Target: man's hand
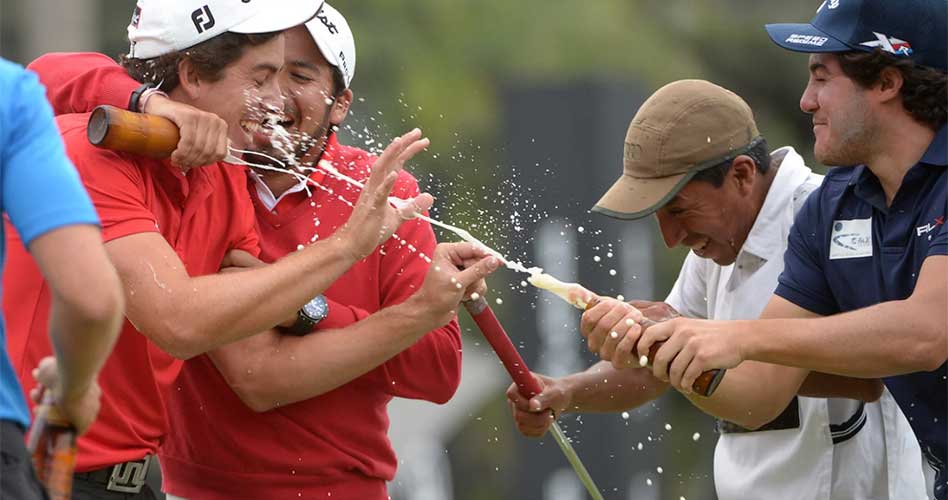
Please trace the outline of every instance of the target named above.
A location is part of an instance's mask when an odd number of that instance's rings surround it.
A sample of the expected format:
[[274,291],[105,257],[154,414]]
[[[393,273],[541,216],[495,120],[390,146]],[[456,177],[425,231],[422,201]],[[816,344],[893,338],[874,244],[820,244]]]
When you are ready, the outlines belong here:
[[509,401],[513,417],[520,432],[529,437],[540,437],[544,435],[557,417],[570,406],[572,397],[569,387],[562,379],[556,379],[533,373],[534,378],[538,381],[542,389],[541,393],[529,399],[521,395],[515,382],[507,389],[507,397]]
[[372,167],[371,173],[348,221],[334,236],[343,240],[348,246],[356,260],[360,260],[371,253],[377,246],[392,236],[401,224],[428,210],[434,201],[430,194],[423,193],[397,207],[391,207],[389,197],[399,172],[406,162],[429,145],[429,139],[421,137],[420,129],[415,129],[392,141]]
[[641,311],[644,317],[655,322],[661,322],[682,316],[674,307],[664,302],[659,302],[640,300],[630,300],[629,304]]
[[456,316],[458,306],[462,300],[469,299],[472,293],[483,294],[486,289],[484,278],[500,267],[500,260],[488,253],[482,248],[463,241],[463,243],[444,243],[438,244],[432,256],[432,262],[421,288],[406,301],[418,310],[418,314],[432,321],[429,330],[445,325]]
[[642,331],[642,327],[639,323],[643,317],[642,313],[630,304],[611,298],[600,298],[596,304],[582,314],[580,332],[587,340],[588,347],[591,352],[598,354],[600,358],[606,361],[611,361],[616,369],[621,369],[632,365],[631,359],[639,360],[637,356],[633,359],[632,351]]
[[177,125],[180,137],[176,150],[172,153],[171,162],[186,172],[187,170],[222,160],[228,153],[228,127],[226,122],[215,114],[203,111],[186,104],[174,101],[159,94],[151,96],[146,102],[145,113],[163,117],[168,119]]
[[33,371],[33,377],[39,384],[30,392],[31,399],[37,404],[41,404],[44,391],[48,389],[53,391],[54,399],[56,406],[76,429],[80,436],[91,426],[99,412],[101,391],[97,382],[93,380],[88,387],[73,394],[61,394],[57,363],[54,357],[50,356],[42,359],[37,367]]
[[647,352],[654,342],[665,341],[656,354],[652,367],[654,375],[661,380],[667,381],[680,392],[690,394],[695,381],[703,372],[718,368],[730,369],[735,367],[745,360],[740,339],[739,323],[681,318],[677,318],[648,327],[638,342],[638,352]]

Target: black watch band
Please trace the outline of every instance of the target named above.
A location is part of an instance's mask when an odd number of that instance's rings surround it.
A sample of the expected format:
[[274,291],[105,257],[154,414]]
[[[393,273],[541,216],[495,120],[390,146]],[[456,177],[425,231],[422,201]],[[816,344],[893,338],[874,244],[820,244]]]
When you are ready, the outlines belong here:
[[311,332],[316,325],[329,314],[329,307],[328,302],[323,295],[319,295],[302,307],[297,313],[297,318],[294,324],[287,329],[288,333],[295,335],[305,335]]
[[301,336],[310,333],[317,323],[317,321],[309,317],[300,309],[297,313],[297,318],[295,323],[287,329],[287,332],[293,335]]
[[145,83],[140,86],[133,91],[130,96],[128,106],[128,110],[137,113],[141,112],[140,105],[140,100],[143,95],[147,90],[158,87],[154,83]]

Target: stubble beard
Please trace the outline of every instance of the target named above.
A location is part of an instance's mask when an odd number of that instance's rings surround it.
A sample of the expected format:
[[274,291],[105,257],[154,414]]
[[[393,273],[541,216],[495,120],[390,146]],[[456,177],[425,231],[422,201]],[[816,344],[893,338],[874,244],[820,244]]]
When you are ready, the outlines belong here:
[[852,166],[862,164],[866,164],[877,141],[877,135],[871,113],[865,100],[855,94],[847,104],[847,112],[839,116],[830,127],[828,136],[823,145],[814,148],[814,155],[819,162],[827,166]]

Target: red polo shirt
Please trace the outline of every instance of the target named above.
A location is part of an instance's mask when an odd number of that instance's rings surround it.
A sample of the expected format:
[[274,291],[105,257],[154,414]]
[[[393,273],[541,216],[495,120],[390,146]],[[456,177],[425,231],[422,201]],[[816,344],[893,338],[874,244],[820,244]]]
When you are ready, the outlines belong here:
[[[314,398],[257,414],[240,401],[206,355],[187,361],[168,405],[174,430],[160,451],[165,491],[182,497],[202,500],[303,498],[388,499],[385,483],[394,477],[397,461],[387,435],[389,424],[386,407],[394,396],[446,403],[460,383],[461,349],[459,326],[454,322],[428,333],[411,347],[362,376],[334,390]],[[330,316],[319,324],[322,329],[345,325],[389,305],[400,303],[420,288],[429,265],[420,254],[430,256],[436,244],[431,226],[422,220],[405,222],[394,237],[343,275],[325,292],[330,301]],[[274,260],[290,252],[316,235],[324,240],[346,221],[352,209],[338,198],[355,201],[359,192],[344,182],[318,172],[312,176],[333,193],[314,188],[309,198],[304,191],[286,196],[271,212],[257,200],[255,183],[251,182],[263,260]],[[350,177],[363,180],[375,158],[360,149],[340,145],[333,134],[322,158]],[[417,182],[409,173],[401,172],[393,193],[404,198],[418,194]]]
[[[193,499],[279,498],[387,499],[385,482],[393,478],[397,462],[387,436],[388,424],[386,405],[395,396],[443,403],[452,396],[460,381],[461,343],[457,320],[426,334],[414,345],[363,376],[321,396],[264,413],[255,413],[240,401],[206,355],[187,360],[168,402],[171,431],[160,452],[166,492]],[[382,308],[402,302],[420,288],[429,265],[420,254],[430,256],[436,244],[431,226],[421,219],[404,223],[393,238],[353,267],[327,290],[331,314],[319,324],[321,328],[341,328]],[[314,234],[324,240],[347,220],[352,208],[338,198],[355,201],[359,193],[347,184],[318,171],[310,177],[333,192],[313,188],[311,198],[304,191],[286,196],[271,212],[257,200],[255,183],[244,184],[254,202],[263,260],[273,261],[311,240]],[[48,96],[56,113],[85,110],[98,104],[122,105],[136,84],[110,58],[97,54],[47,54],[30,65],[48,86]],[[340,145],[333,134],[322,158],[353,178],[364,180],[375,157],[359,149]],[[418,193],[417,183],[411,175],[402,171],[394,189],[396,196],[409,197]]]
[[[175,250],[191,276],[217,273],[226,251],[237,248],[258,255],[258,242],[254,227],[253,207],[246,191],[246,171],[241,167],[219,164],[192,169],[186,176],[168,163],[98,149],[90,145],[86,137],[87,114],[61,115],[57,120],[69,155],[77,169],[102,221],[103,239],[107,242],[129,235],[146,232],[159,232]],[[156,452],[167,430],[168,421],[165,406],[169,387],[179,373],[182,363],[159,349],[125,320],[118,342],[98,378],[103,391],[99,417],[87,433],[79,439],[78,471],[93,470],[124,461],[135,460]],[[51,354],[47,325],[50,302],[50,292],[36,266],[18,238],[8,227],[8,263],[4,277],[3,302],[8,325],[9,351],[22,386],[28,391],[36,385],[30,373],[41,358]]]

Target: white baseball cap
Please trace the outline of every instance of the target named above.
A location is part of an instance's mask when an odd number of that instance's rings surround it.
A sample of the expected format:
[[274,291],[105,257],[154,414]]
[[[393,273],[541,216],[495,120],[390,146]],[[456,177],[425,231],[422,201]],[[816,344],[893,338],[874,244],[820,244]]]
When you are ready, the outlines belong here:
[[324,1],[313,18],[304,24],[307,28],[321,52],[329,64],[339,69],[344,79],[345,87],[349,87],[354,74],[356,59],[356,55],[353,34],[345,18],[334,8]]
[[280,31],[302,24],[311,19],[323,3],[319,0],[138,0],[128,31],[130,45],[129,58],[148,59],[188,48],[228,31],[237,33],[250,34]]

